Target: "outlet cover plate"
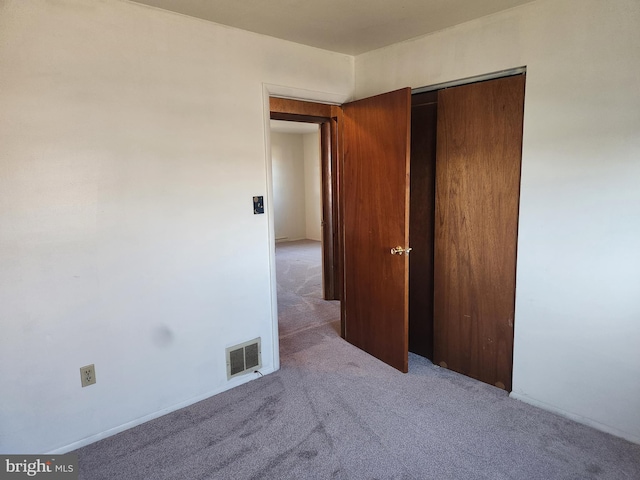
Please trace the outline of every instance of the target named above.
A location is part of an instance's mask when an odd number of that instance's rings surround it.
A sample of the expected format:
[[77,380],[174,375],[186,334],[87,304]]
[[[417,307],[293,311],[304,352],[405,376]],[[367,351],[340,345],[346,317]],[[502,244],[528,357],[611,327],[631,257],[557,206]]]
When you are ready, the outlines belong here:
[[83,388],[96,383],[95,366],[92,364],[80,368],[81,380],[81,384]]

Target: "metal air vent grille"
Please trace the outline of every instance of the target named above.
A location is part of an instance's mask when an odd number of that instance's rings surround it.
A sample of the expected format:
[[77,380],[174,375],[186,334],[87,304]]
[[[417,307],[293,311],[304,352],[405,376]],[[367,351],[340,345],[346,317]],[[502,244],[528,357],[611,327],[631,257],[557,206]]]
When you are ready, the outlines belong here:
[[230,379],[241,374],[254,372],[262,367],[261,360],[261,341],[259,337],[255,339],[238,345],[226,348],[227,377]]

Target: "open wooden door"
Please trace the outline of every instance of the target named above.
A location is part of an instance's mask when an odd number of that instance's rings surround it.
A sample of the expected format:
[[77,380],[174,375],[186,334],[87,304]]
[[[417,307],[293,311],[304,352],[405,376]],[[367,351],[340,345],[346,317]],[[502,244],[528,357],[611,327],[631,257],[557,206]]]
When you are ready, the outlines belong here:
[[[408,256],[401,250],[409,247],[409,190],[411,91],[407,88],[343,105],[343,149],[342,188],[344,239],[344,286],[342,315],[345,326],[345,340],[403,372],[408,371]],[[391,254],[396,246],[400,250]]]

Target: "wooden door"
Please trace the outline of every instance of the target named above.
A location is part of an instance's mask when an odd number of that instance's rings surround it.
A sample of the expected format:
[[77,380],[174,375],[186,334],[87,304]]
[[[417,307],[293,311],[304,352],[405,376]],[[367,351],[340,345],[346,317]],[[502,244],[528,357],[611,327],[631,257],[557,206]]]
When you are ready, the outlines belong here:
[[438,99],[434,287],[434,363],[507,390],[511,391],[517,234],[525,76],[517,76],[441,90]]
[[342,185],[344,240],[344,275],[343,318],[345,325],[345,340],[403,372],[408,371],[408,255],[391,255],[392,247],[408,247],[410,126],[411,92],[408,88],[343,105],[343,152]]

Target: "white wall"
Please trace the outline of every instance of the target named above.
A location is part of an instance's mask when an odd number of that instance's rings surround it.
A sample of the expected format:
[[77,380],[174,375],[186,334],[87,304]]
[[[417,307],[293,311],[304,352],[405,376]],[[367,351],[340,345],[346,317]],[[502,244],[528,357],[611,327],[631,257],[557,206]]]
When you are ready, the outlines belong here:
[[276,241],[291,241],[304,239],[306,235],[305,186],[305,165],[303,135],[298,134],[280,133],[271,131],[271,144],[273,179],[274,228]]
[[321,187],[320,164],[320,140],[319,132],[305,134],[285,133],[271,131],[271,145],[273,180],[273,192],[275,235],[276,241],[291,241],[305,239],[321,241]]
[[640,443],[640,160],[640,3],[636,0],[544,0],[356,57],[356,97],[362,97],[406,86],[418,87],[523,65],[527,65],[516,298],[513,396],[555,411]]
[[321,174],[320,151],[320,135],[317,131],[316,133],[303,134],[304,160],[305,196],[305,234],[307,239],[321,241],[322,237],[322,232],[321,223],[322,219],[321,210]]
[[[267,194],[265,83],[283,91],[300,89],[320,99],[350,96],[353,88],[353,58],[232,29],[119,0],[5,0],[0,3],[0,295],[0,453],[65,451],[249,380],[226,381],[224,347],[260,336],[265,374],[277,367],[277,339],[273,336],[269,215],[253,215],[252,196]],[[92,363],[96,365],[97,385],[80,388],[79,367]]]

